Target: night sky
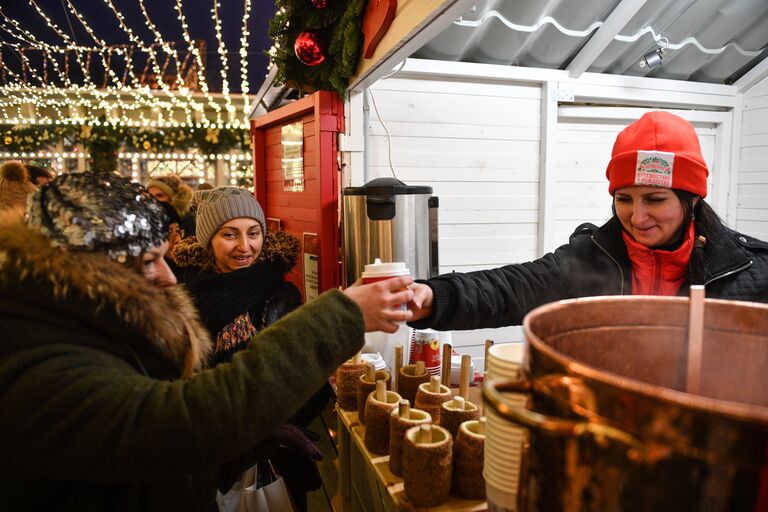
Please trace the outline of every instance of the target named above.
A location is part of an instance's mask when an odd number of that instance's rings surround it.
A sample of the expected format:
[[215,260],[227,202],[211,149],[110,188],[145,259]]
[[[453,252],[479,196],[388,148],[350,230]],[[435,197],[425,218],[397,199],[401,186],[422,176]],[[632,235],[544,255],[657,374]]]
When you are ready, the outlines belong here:
[[[221,91],[220,73],[221,61],[218,53],[212,12],[213,0],[180,0],[192,39],[205,39],[207,47],[208,80],[211,91]],[[275,11],[274,0],[252,0],[248,44],[248,76],[252,94],[260,87],[266,73],[267,59],[263,52],[271,46],[267,33],[268,23]],[[29,45],[9,35],[8,29],[14,30],[12,25],[5,17],[16,20],[37,38],[51,44],[62,46],[64,41],[45,21],[32,6],[32,0],[0,0],[0,41]],[[219,0],[223,39],[227,50],[229,70],[228,76],[230,92],[240,92],[240,42],[244,0]],[[70,0],[75,9],[80,12],[98,37],[110,44],[127,44],[131,41],[120,27],[117,19],[105,0]],[[187,48],[176,9],[176,0],[143,0],[150,18],[167,41],[177,41],[179,50]],[[34,0],[44,13],[64,32],[82,46],[97,46],[67,5],[67,0]],[[128,26],[146,45],[154,41],[154,37],[147,25],[138,0],[112,0],[113,5],[122,13]],[[17,49],[3,44],[3,63],[18,73],[21,61]],[[93,58],[91,75],[99,85],[104,70],[99,58]],[[42,60],[41,52],[24,52],[39,71]],[[140,74],[145,63],[137,57],[132,68]],[[75,82],[81,82],[82,78],[73,65],[72,77]],[[56,79],[49,67],[49,78],[55,84]],[[113,68],[117,74],[122,74],[117,63]]]

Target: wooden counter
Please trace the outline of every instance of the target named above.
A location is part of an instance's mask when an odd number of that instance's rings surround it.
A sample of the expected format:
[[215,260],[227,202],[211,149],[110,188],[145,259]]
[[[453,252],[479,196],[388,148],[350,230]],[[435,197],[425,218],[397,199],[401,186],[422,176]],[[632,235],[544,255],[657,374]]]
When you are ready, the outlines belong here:
[[[338,426],[337,435],[337,443],[339,455],[339,484],[341,492],[341,512],[362,511],[390,512],[395,511],[411,511],[416,510],[405,495],[403,479],[392,474],[388,466],[389,456],[372,454],[366,448],[364,442],[365,427],[359,424],[357,413],[345,411],[337,407]],[[464,500],[450,496],[446,502],[439,507],[417,510],[447,511],[463,511],[470,512],[487,510],[487,503],[483,501]]]

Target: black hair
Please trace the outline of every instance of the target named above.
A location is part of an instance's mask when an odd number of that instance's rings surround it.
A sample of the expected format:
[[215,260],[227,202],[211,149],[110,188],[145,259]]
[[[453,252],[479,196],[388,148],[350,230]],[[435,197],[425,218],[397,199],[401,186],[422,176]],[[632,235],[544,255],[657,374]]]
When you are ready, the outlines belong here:
[[688,221],[694,221],[694,245],[688,265],[686,283],[688,285],[704,285],[704,248],[713,233],[723,226],[722,220],[707,202],[700,198],[694,203],[694,199],[700,196],[684,190],[673,189],[683,206],[685,217],[684,225],[688,226]]
[[168,225],[173,223],[180,224],[181,222],[181,218],[179,214],[175,208],[170,203],[158,201],[156,200],[157,204],[164,210],[168,218]]
[[46,169],[35,165],[26,165],[28,173],[29,181],[37,186],[37,178],[44,178],[49,180],[52,179],[52,173]]

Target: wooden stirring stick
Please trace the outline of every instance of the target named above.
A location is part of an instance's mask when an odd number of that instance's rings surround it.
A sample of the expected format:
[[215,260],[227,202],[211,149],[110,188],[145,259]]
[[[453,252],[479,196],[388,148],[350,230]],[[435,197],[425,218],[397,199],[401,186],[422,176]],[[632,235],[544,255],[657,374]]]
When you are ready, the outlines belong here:
[[465,410],[465,405],[466,403],[464,398],[460,396],[454,396],[452,400],[452,404],[456,410]]
[[420,376],[424,374],[426,371],[425,362],[423,361],[417,361],[416,364],[416,376]]
[[365,380],[372,383],[375,381],[375,370],[373,365],[372,364],[368,364],[366,371],[366,375]]
[[392,377],[392,387],[393,391],[397,392],[399,383],[400,370],[403,366],[403,347],[400,343],[395,346],[395,363],[394,374]]
[[429,387],[429,391],[433,393],[439,393],[441,389],[440,379],[436,376],[432,376],[430,379]]
[[441,383],[447,387],[450,387],[451,371],[451,364],[452,346],[448,343],[444,343],[442,353]]
[[432,424],[421,424],[419,432],[419,444],[426,444],[432,442]]
[[410,419],[410,402],[406,399],[400,399],[398,409],[398,414],[400,418],[406,419]]
[[381,402],[387,402],[387,396],[386,383],[384,380],[376,381],[376,399]]
[[471,364],[472,360],[470,355],[464,353],[461,360],[461,366],[460,381],[459,394],[464,400],[468,400]]
[[704,313],[704,304],[705,288],[701,285],[692,285],[690,288],[690,299],[688,340],[687,393],[700,394],[703,339]]
[[360,364],[361,360],[361,352],[357,352],[353,357],[352,360],[352,364]]
[[[489,350],[494,344],[494,340],[487,339],[485,341],[484,354],[484,358],[483,362],[484,366],[483,376],[484,378],[483,383],[488,379],[489,357]],[[480,415],[482,416],[484,413],[484,401],[480,400]]]

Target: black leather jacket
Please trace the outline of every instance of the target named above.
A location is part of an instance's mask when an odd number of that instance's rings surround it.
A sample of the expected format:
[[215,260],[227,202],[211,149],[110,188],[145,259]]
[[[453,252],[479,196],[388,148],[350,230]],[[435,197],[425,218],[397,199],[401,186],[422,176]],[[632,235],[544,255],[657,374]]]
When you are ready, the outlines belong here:
[[[500,327],[521,324],[524,317],[531,310],[546,303],[566,299],[591,296],[631,294],[631,265],[621,234],[621,227],[618,219],[614,218],[599,228],[592,224],[583,224],[574,231],[568,243],[532,262],[504,266],[496,269],[467,273],[450,273],[425,281],[435,292],[431,317],[409,324],[416,328],[429,327],[440,330],[456,330]],[[768,303],[768,244],[720,225],[704,247],[705,263],[705,284],[707,297]],[[687,285],[681,290],[681,294],[687,294]]]

